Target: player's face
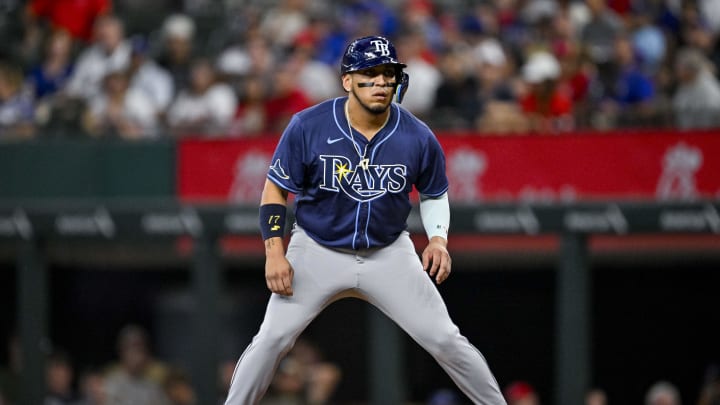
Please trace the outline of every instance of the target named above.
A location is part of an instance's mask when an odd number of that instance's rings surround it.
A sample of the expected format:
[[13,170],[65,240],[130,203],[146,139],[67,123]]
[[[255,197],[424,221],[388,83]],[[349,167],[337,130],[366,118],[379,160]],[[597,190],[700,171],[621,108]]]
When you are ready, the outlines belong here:
[[351,73],[349,76],[350,86],[350,91],[364,109],[373,114],[382,114],[387,110],[392,101],[396,84],[396,68],[392,65],[382,65]]

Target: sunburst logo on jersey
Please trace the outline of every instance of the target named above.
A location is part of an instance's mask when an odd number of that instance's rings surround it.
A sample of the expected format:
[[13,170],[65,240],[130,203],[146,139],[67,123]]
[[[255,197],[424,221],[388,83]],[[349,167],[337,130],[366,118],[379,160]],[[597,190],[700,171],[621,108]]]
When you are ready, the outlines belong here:
[[342,164],[338,162],[335,166],[335,174],[337,175],[338,181],[342,181],[344,177],[346,180],[348,175],[349,173],[350,175],[353,171],[348,168],[348,163]]

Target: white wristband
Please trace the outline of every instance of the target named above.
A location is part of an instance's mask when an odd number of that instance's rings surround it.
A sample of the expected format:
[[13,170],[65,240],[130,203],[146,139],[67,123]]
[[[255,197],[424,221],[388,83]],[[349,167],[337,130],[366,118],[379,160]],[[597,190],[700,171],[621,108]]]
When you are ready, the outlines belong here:
[[448,230],[450,222],[450,213],[448,195],[449,194],[445,193],[437,197],[430,197],[421,194],[419,207],[421,219],[429,240],[435,236],[439,236],[445,239],[448,237]]

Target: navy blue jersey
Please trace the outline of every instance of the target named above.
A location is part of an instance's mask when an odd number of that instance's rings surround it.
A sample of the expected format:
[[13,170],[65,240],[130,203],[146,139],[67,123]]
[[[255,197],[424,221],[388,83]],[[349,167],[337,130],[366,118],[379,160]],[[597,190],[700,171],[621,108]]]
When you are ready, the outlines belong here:
[[448,190],[448,182],[445,171],[445,158],[440,145],[431,130],[422,122],[396,104],[391,104],[388,122],[370,141],[357,131],[350,132],[344,109],[347,96],[326,101],[294,115],[281,137],[273,156],[268,178],[280,187],[296,195],[295,204],[296,221],[316,242],[329,247],[355,249],[386,246],[394,241],[407,226],[406,221],[411,209],[409,194],[414,186],[421,194],[438,197]]

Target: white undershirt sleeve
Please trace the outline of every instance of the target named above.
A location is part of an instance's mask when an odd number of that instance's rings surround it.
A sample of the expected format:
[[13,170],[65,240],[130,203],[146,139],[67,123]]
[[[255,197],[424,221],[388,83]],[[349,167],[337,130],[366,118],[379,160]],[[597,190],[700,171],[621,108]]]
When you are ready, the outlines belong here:
[[450,221],[450,213],[448,196],[447,192],[437,197],[431,197],[420,194],[420,202],[419,206],[421,219],[429,240],[435,236],[439,236],[447,240]]

